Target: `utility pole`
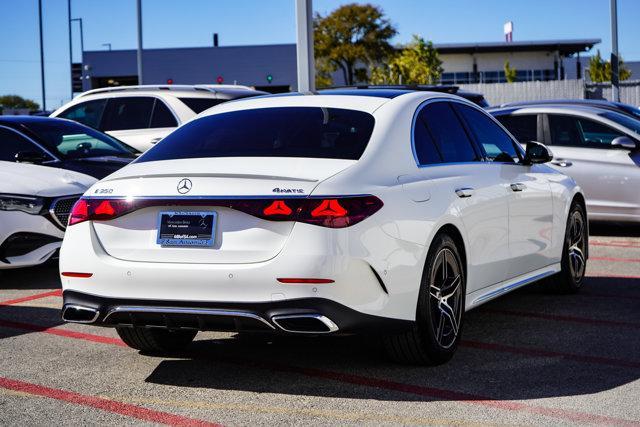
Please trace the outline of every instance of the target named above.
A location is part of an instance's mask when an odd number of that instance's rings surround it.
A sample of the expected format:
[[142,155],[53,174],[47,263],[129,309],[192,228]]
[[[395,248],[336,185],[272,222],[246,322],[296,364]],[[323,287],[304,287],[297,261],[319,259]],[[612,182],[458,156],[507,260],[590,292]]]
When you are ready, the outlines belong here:
[[610,63],[611,61],[611,73],[612,95],[612,101],[619,102],[620,98],[619,93],[619,68],[618,45],[617,13],[617,0],[610,0],[611,12],[611,31],[612,47]]
[[46,101],[45,78],[44,53],[43,38],[42,8],[42,0],[38,0],[39,27],[40,56],[41,80],[42,102],[42,111],[46,111]]
[[312,5],[312,0],[296,0],[296,23],[297,41],[296,45],[297,55],[297,70],[298,92],[308,92],[315,91],[315,75],[314,52],[313,26],[312,17],[313,10]]
[[137,64],[138,82],[139,86],[143,84],[143,70],[142,51],[143,47],[142,32],[142,0],[137,0],[137,42],[138,40],[137,49]]
[[71,82],[70,95],[70,99],[73,99],[73,64],[73,58],[72,56],[73,52],[72,47],[72,29],[71,14],[72,16],[71,9],[71,0],[68,0],[68,24],[69,46],[69,54],[70,72]]

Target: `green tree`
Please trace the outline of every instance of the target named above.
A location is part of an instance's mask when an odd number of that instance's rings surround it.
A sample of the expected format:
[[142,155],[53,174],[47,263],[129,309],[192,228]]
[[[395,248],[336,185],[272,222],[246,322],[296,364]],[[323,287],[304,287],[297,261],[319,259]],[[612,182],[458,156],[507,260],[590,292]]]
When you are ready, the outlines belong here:
[[508,60],[504,62],[504,67],[505,77],[507,82],[510,83],[516,82],[517,78],[517,73],[516,69],[511,67],[509,62]]
[[341,70],[346,84],[352,85],[358,82],[367,81],[367,68],[382,62],[394,52],[389,40],[397,34],[396,28],[385,17],[381,8],[368,4],[361,5],[353,3],[341,6],[328,15],[324,17],[317,13],[314,19],[314,46],[316,58],[316,67],[319,83],[332,83],[330,77],[331,73],[337,70]]
[[417,35],[413,35],[413,40],[397,54],[390,59],[386,64],[382,64],[372,67],[371,73],[370,82],[374,84],[435,84],[439,81],[443,71],[442,64],[437,51],[433,46],[432,42],[426,41]]
[[17,95],[5,95],[0,97],[0,107],[4,108],[13,109],[21,109],[38,110],[40,105],[31,100],[23,98]]
[[[596,54],[590,58],[588,71],[591,81],[596,82],[610,82],[612,74],[611,66],[611,62],[602,59],[599,49]],[[621,56],[619,59],[619,81],[628,80],[631,76],[631,72],[625,65]]]

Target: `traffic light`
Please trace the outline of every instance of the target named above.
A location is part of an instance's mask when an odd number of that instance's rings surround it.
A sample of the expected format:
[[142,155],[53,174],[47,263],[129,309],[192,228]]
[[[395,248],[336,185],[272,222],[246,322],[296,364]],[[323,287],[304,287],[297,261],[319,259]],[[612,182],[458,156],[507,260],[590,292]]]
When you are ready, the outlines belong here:
[[222,84],[224,80],[222,76],[220,75],[219,75],[216,80],[218,84]]
[[273,80],[273,76],[271,74],[267,74],[266,79],[269,84],[271,84]]
[[168,85],[172,85],[174,82],[172,78],[168,78],[166,81],[166,82]]

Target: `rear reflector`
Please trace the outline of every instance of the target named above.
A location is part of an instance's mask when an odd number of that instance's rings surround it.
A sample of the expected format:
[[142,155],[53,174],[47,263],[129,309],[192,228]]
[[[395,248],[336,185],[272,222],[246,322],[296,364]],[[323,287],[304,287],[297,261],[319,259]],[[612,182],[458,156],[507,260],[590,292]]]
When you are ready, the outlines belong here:
[[196,199],[184,198],[166,199],[162,198],[156,199],[82,198],[74,205],[69,217],[69,226],[86,221],[107,221],[127,214],[136,210],[150,207],[173,206],[185,206],[224,207],[240,211],[253,216],[272,221],[296,221],[331,228],[342,228],[351,226],[360,222],[377,212],[383,206],[383,202],[374,195],[325,198],[319,197],[280,199],[232,199],[202,198]]
[[323,284],[334,283],[334,280],[330,279],[312,278],[276,278],[280,283],[291,284],[296,284],[294,283],[303,284]]
[[66,277],[83,278],[89,278],[93,276],[93,273],[73,272],[62,272],[61,275]]

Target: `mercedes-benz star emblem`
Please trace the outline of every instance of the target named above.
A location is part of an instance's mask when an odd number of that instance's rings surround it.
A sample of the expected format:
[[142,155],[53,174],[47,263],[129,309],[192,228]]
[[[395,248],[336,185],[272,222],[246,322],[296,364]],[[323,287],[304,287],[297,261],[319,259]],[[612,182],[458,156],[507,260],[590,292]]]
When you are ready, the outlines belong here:
[[185,194],[189,192],[192,188],[192,184],[191,180],[185,178],[185,179],[180,180],[177,187],[177,191],[181,194]]

